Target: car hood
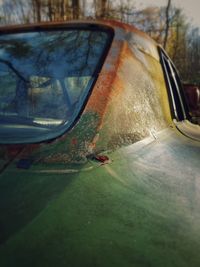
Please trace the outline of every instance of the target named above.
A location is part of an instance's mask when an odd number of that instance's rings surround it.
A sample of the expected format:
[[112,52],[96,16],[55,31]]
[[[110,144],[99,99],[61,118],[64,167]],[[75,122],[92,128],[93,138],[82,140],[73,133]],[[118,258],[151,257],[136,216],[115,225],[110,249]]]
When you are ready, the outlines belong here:
[[158,134],[126,147],[104,154],[110,159],[103,163],[93,158],[84,163],[78,165],[34,163],[29,169],[16,168],[16,159],[6,167],[0,178],[1,235],[0,258],[1,266],[53,266],[57,265],[63,266],[95,266],[147,266],[199,266],[200,262],[199,250],[200,246],[200,218],[199,214],[200,204],[200,143],[185,137],[173,129],[167,129]]

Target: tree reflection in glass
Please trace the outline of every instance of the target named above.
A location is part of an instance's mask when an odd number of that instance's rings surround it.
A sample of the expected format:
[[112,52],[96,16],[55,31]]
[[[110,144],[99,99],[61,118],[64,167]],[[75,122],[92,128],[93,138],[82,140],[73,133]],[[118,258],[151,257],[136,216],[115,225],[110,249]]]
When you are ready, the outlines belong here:
[[[37,128],[40,135],[40,130],[51,131],[60,127],[67,127],[71,125],[79,113],[82,107],[94,81],[109,37],[107,33],[102,31],[92,31],[86,30],[73,29],[69,30],[62,30],[5,34],[0,36],[0,122],[3,127],[3,135],[9,131],[11,127],[20,128],[20,134],[25,128],[30,137],[34,126],[34,134]],[[26,126],[30,126],[29,132]]]

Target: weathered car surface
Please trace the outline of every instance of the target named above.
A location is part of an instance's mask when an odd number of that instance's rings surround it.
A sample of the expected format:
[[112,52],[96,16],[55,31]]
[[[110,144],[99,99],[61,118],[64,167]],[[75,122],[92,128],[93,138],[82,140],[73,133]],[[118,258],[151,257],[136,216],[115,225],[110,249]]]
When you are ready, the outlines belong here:
[[0,266],[85,266],[160,266],[200,266],[200,142],[200,126],[190,111],[175,67],[162,48],[147,36],[131,26],[111,21],[102,22],[74,22],[0,28],[0,45],[0,164],[1,168],[0,185]]

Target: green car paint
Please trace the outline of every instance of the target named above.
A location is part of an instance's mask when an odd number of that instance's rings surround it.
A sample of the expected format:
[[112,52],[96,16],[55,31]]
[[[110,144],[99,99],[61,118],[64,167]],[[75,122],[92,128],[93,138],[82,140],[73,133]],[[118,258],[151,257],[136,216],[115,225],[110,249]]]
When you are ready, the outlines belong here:
[[[5,171],[0,181],[1,195],[1,218],[5,219],[3,232],[5,236],[1,236],[0,262],[2,266],[143,266],[198,266],[200,262],[198,249],[200,245],[199,186],[199,153],[200,145],[188,140],[184,137],[178,138],[172,130],[166,130],[158,135],[157,139],[149,138],[132,145],[107,154],[111,161],[106,164],[90,161],[80,166],[38,164],[29,170],[17,170],[14,164],[9,169]],[[191,160],[187,161],[189,155]]]

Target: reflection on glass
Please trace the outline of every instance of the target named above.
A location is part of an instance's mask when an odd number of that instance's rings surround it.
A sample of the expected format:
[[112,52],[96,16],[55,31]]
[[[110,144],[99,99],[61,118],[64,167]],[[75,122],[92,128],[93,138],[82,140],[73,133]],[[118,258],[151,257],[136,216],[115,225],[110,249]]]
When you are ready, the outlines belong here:
[[[96,76],[98,68],[108,40],[108,33],[101,31],[78,30],[72,30],[35,32],[4,34],[0,36],[0,127],[0,134],[1,142],[22,142],[31,140],[40,141],[42,133],[42,140],[50,137],[52,132],[63,130],[67,130],[73,122],[79,113]],[[12,129],[15,129],[15,135],[12,134]]]
[[187,103],[192,122],[199,124],[200,124],[200,87],[196,85],[190,84],[184,84],[183,86],[185,98]]

